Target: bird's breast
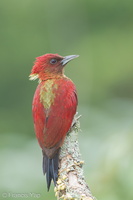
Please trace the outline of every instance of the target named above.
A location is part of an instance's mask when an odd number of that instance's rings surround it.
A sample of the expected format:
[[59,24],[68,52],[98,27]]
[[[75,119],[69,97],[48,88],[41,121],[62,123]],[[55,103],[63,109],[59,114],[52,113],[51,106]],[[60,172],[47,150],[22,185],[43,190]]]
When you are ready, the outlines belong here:
[[58,89],[58,85],[56,84],[54,79],[50,79],[50,80],[45,81],[41,88],[40,93],[40,100],[43,105],[45,109],[49,109],[54,102],[54,100],[56,96],[56,90]]

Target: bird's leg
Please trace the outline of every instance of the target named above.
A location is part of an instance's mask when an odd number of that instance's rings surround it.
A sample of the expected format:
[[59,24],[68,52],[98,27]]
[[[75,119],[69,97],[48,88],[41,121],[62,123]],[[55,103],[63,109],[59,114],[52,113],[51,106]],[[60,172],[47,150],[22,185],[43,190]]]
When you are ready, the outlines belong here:
[[77,111],[74,117],[70,128],[68,132],[68,135],[74,128],[75,130],[75,128],[79,130],[78,128],[79,120],[81,116],[80,114],[79,116]]
[[70,129],[74,127],[80,118],[82,116],[77,114],[79,113],[77,111],[73,119],[72,124]]

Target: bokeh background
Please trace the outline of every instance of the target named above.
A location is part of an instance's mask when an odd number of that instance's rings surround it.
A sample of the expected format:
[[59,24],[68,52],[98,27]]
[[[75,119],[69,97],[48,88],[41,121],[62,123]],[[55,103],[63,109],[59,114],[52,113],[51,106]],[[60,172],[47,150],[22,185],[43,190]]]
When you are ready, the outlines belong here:
[[61,55],[79,54],[81,56],[66,66],[66,73],[75,83],[77,87],[79,99],[79,104],[78,111],[82,115],[81,124],[82,132],[79,133],[79,142],[83,160],[85,160],[84,173],[88,184],[93,194],[97,199],[108,200],[133,199],[133,1],[129,0],[124,1],[120,0],[113,0],[109,1],[103,0],[98,1],[94,0],[34,0],[1,0],[0,5],[0,92],[0,181],[0,199],[46,199],[55,200],[53,186],[49,193],[47,193],[45,179],[42,172],[42,155],[34,134],[31,109],[31,104],[34,92],[37,85],[37,81],[31,82],[28,79],[35,57],[48,53],[57,53]]

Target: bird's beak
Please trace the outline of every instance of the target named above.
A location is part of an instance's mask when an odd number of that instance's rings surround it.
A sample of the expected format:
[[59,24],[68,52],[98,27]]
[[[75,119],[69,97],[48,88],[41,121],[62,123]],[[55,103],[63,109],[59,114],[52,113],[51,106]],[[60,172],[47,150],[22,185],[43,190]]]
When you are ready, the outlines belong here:
[[70,61],[75,58],[79,57],[79,55],[68,55],[70,56],[65,56],[61,62],[62,65],[64,66],[65,65]]

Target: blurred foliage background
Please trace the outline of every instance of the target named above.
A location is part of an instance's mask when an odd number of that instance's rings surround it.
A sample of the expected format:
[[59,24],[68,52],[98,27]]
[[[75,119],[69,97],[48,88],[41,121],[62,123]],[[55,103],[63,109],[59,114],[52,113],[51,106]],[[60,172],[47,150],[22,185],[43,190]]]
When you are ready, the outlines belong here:
[[57,53],[61,55],[79,54],[81,56],[66,66],[66,73],[75,83],[77,87],[79,99],[79,106],[78,111],[82,115],[81,124],[82,131],[79,135],[79,140],[82,156],[85,161],[84,171],[86,179],[94,196],[98,199],[107,200],[133,199],[133,102],[133,1],[129,0],[113,0],[109,1],[103,0],[98,1],[94,0],[55,0],[22,0],[2,0],[0,3],[0,61],[1,65],[0,80],[0,134],[1,138],[0,143],[0,159],[1,167],[0,174],[1,178],[0,187],[0,198],[13,199],[25,199],[27,194],[29,199],[56,199],[54,196],[53,187],[48,194],[46,190],[45,178],[42,172],[42,155],[34,134],[31,110],[31,103],[34,92],[37,85],[37,81],[31,83],[28,79],[35,57],[48,53]]

